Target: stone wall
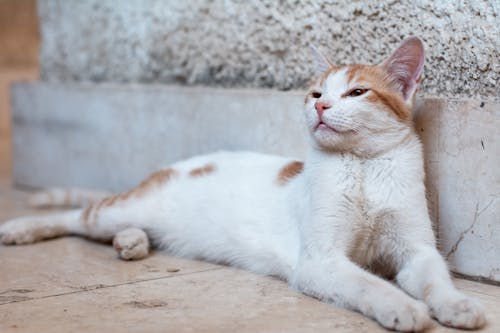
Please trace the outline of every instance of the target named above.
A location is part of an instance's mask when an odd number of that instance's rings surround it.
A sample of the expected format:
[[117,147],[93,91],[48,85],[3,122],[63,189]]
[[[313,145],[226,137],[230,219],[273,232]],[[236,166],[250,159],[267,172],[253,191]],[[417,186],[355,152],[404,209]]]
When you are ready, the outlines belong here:
[[233,87],[264,87],[282,89],[303,88],[310,78],[313,68],[308,46],[316,45],[338,63],[377,63],[404,38],[413,35],[420,36],[426,44],[427,56],[423,86],[424,94],[438,97],[500,99],[497,83],[500,72],[499,14],[500,2],[487,0],[445,1],[424,0],[416,1],[354,1],[350,0],[330,1],[277,1],[193,0],[187,1],[133,0],[120,2],[109,0],[39,0],[43,42],[41,56],[43,79],[50,81],[74,81],[168,83]]

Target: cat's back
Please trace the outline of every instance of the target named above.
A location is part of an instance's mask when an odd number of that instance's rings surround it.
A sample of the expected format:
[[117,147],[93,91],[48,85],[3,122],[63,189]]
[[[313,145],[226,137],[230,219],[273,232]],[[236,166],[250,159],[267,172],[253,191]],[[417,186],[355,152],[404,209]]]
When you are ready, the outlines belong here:
[[[246,171],[254,171],[254,173],[260,174],[273,171],[285,165],[294,159],[281,156],[248,151],[220,151],[212,153],[199,155],[173,163],[170,167],[180,172],[187,173],[187,175],[194,177],[198,176],[211,174],[228,175],[237,175],[241,176],[241,172]],[[246,174],[247,177],[252,175]]]
[[286,168],[293,164],[302,170],[302,162],[297,161],[292,158],[275,155],[246,151],[220,151],[218,152],[196,156],[174,163],[169,167],[177,176],[179,186],[183,186],[187,183],[191,186],[204,186],[211,185],[225,188],[232,187],[243,186],[249,190],[259,187],[266,188],[281,188],[281,181]]
[[174,175],[172,181],[165,185],[163,192],[165,199],[164,203],[175,207],[175,211],[189,210],[198,215],[206,214],[222,219],[234,218],[249,215],[261,215],[261,219],[267,219],[266,214],[279,213],[286,209],[286,197],[289,190],[291,181],[302,171],[302,163],[291,158],[246,151],[234,152],[223,151],[209,154],[197,156],[172,164],[169,168]]

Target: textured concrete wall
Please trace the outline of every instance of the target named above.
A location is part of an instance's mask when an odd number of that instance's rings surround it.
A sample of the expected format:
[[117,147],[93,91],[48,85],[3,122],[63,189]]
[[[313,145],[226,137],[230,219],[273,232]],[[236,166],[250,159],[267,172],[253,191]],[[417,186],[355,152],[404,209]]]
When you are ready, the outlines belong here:
[[329,53],[334,61],[339,63],[362,62],[377,63],[404,38],[413,35],[422,36],[427,48],[427,59],[423,91],[428,95],[457,98],[474,97],[500,100],[497,83],[500,72],[499,13],[500,1],[481,0],[447,1],[421,0],[385,1],[273,1],[198,0],[182,1],[142,0],[119,1],[107,0],[38,0],[43,40],[41,55],[43,78],[50,81],[82,80],[124,82],[153,82],[288,89],[303,87],[314,71],[307,46],[312,44]]

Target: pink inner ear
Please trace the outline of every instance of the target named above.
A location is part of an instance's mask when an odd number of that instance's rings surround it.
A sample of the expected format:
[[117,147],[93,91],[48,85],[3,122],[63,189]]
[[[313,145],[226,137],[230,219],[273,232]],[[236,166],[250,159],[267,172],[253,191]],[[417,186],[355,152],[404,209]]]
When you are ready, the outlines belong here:
[[391,55],[389,59],[384,62],[383,66],[386,70],[391,78],[400,88],[405,100],[407,100],[412,97],[418,85],[420,77],[422,73],[424,62],[424,50],[422,42],[416,37],[412,37],[405,40],[401,46]]

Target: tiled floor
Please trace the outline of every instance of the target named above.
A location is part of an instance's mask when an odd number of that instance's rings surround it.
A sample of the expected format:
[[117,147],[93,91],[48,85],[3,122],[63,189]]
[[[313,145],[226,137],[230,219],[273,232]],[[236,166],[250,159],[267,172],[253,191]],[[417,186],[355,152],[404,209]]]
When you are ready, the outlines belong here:
[[[0,332],[247,332],[384,332],[376,323],[358,314],[331,306],[292,291],[281,281],[230,268],[201,262],[178,259],[159,253],[154,253],[144,260],[133,262],[120,261],[111,246],[71,237],[24,246],[8,247],[0,246]],[[26,193],[12,188],[10,174],[10,151],[6,135],[0,137],[0,221],[27,213],[40,213],[31,211],[25,207]],[[488,310],[489,325],[482,332],[500,332],[500,288],[458,279],[456,284],[466,293],[481,299]],[[454,332],[437,324],[430,332]]]

